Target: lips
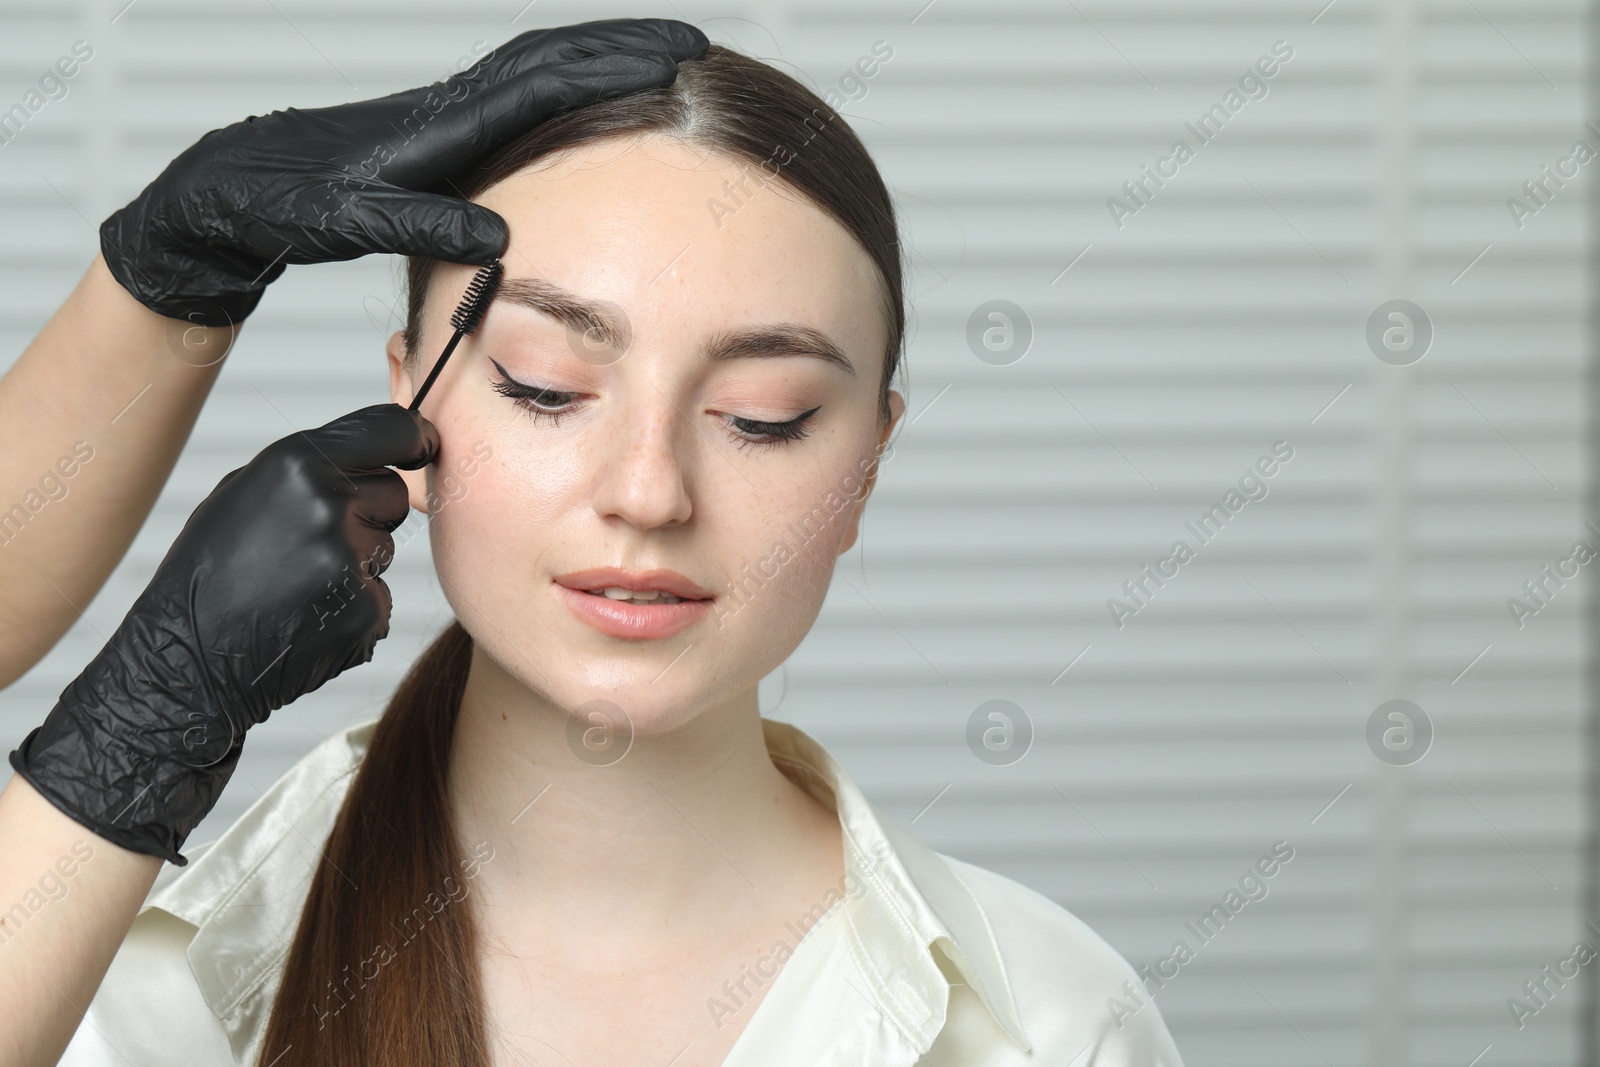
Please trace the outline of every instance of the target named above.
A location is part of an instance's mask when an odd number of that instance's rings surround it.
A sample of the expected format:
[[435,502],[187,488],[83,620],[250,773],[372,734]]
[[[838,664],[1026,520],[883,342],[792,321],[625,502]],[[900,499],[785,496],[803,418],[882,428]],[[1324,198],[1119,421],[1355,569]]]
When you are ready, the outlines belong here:
[[659,639],[676,634],[708,615],[715,597],[679,573],[663,569],[635,573],[616,568],[597,568],[558,576],[553,583],[554,592],[580,620],[603,633],[616,638],[638,640]]
[[[714,599],[713,595],[678,572],[668,569],[657,569],[646,571],[629,571],[618,568],[608,567],[588,569],[555,577],[557,584],[576,591],[605,594],[607,590],[624,590],[630,593],[646,593],[667,594],[688,601],[702,601]],[[646,600],[653,599],[647,596],[639,599]]]

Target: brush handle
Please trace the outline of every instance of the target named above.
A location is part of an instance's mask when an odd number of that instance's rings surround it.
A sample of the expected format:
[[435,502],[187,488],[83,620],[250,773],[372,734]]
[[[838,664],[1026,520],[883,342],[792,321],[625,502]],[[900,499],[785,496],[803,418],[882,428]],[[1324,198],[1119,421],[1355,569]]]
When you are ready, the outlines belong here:
[[465,334],[457,329],[409,405],[407,410],[416,411],[450,356]]

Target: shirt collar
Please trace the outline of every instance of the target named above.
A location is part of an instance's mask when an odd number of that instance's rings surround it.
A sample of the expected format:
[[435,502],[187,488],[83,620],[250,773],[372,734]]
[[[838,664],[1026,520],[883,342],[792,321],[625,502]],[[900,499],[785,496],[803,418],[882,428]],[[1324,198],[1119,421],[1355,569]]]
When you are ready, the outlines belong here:
[[951,985],[934,953],[942,953],[977,994],[992,1018],[1022,1051],[1032,1050],[1019,1018],[1010,982],[987,916],[968,887],[942,857],[889,818],[876,811],[843,768],[822,745],[792,724],[762,719],[767,747],[777,767],[838,812],[844,841],[846,872],[866,886],[859,897],[847,899],[847,934],[879,1007],[923,1054],[943,1028]]
[[[921,1056],[944,1027],[951,985],[938,956],[942,955],[974,990],[993,1019],[1021,1050],[1031,1050],[989,920],[969,889],[942,856],[872,807],[843,768],[820,744],[794,725],[762,718],[765,742],[776,767],[840,816],[847,880],[856,886],[845,893],[846,936],[877,1007]],[[205,1001],[226,1029],[236,1056],[252,1054],[266,1026],[270,997],[311,882],[315,864],[377,721],[369,720],[330,736],[299,761],[214,842],[191,848],[187,867],[165,864],[140,910],[156,907],[197,927],[188,949],[189,964]]]

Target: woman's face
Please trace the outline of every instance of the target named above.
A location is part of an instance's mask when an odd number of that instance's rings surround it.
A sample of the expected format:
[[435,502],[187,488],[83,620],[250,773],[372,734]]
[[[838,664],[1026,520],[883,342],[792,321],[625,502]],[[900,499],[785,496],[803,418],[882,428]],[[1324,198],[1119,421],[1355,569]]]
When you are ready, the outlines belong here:
[[[473,670],[497,671],[569,713],[594,699],[619,706],[640,733],[669,729],[714,704],[752,699],[753,690],[800,642],[820,610],[837,556],[850,546],[888,434],[877,415],[886,336],[874,264],[845,229],[795,191],[748,164],[661,137],[597,143],[523,170],[476,198],[506,219],[511,235],[500,292],[476,333],[461,342],[421,407],[440,432],[442,448],[432,469],[402,473],[419,510],[434,496],[431,538],[436,570],[454,611],[479,647]],[[448,321],[474,270],[441,264],[427,293],[420,359],[407,373],[398,333],[389,345],[392,399],[407,405],[452,333]],[[622,601],[587,590],[606,586],[659,591],[655,599]],[[661,602],[674,577],[673,571],[697,600]],[[897,422],[904,402],[893,392],[890,407]]]

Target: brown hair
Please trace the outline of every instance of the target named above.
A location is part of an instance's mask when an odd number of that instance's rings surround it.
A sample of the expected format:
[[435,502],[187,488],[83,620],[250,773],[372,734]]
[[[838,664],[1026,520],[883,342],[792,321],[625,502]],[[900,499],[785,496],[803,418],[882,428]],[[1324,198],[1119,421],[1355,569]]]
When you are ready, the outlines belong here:
[[[398,688],[377,724],[327,840],[289,949],[258,1060],[259,1067],[489,1065],[489,1040],[472,909],[449,889],[470,865],[449,817],[448,770],[456,720],[472,657],[472,638],[456,620],[424,651]],[[905,324],[901,251],[892,201],[871,156],[838,114],[795,79],[759,61],[714,44],[703,59],[682,62],[673,85],[587,105],[544,122],[496,153],[456,187],[468,199],[539,159],[609,137],[659,134],[753,163],[798,191],[855,236],[878,269],[888,337],[879,394],[879,418],[887,423],[889,385],[900,364]],[[408,361],[416,354],[433,260],[412,257],[407,264],[408,308],[405,337]]]

